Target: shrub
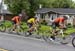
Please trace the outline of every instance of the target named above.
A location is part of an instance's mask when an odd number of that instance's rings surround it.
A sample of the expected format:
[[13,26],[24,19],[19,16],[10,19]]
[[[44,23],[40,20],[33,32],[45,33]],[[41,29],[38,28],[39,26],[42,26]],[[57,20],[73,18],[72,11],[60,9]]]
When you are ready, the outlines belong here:
[[46,20],[43,20],[41,24],[46,25],[47,25],[47,24]]
[[70,28],[72,27],[71,23],[68,23],[67,27]]

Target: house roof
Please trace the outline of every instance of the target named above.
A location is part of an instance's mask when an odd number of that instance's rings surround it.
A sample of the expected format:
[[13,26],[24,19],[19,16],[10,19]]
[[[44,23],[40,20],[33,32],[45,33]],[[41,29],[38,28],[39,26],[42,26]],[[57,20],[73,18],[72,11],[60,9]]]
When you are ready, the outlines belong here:
[[0,14],[12,14],[10,11],[6,10],[1,10],[1,13]]
[[42,9],[38,9],[35,13],[44,13],[53,12],[61,14],[75,14],[75,9],[65,8],[40,8]]

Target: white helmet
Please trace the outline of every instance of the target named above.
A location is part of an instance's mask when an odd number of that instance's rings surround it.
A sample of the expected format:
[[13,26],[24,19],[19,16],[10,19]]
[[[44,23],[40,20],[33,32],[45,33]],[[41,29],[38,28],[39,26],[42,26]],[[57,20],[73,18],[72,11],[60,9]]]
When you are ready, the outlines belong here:
[[69,15],[64,15],[62,16],[66,19],[69,19]]
[[22,17],[22,14],[19,14],[20,17]]

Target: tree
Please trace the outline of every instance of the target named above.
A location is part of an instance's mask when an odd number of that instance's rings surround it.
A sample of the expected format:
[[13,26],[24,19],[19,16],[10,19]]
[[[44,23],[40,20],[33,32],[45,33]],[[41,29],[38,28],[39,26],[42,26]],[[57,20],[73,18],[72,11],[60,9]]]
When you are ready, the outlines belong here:
[[[58,8],[71,8],[72,3],[73,4],[72,0],[56,0],[52,3],[53,7]],[[72,7],[74,7],[73,5]]]
[[29,4],[30,4],[29,9],[30,7],[29,12],[29,16],[33,17],[35,15],[34,12],[34,11],[38,9],[39,5],[38,2],[39,4],[38,0],[28,0]]
[[18,14],[22,12],[22,10],[26,10],[24,11],[26,12],[28,16],[33,17],[35,15],[34,12],[35,11],[40,8],[39,7],[40,3],[42,6],[42,8],[75,8],[75,3],[71,0],[5,0],[5,2],[7,5],[9,10],[15,14]]
[[75,5],[74,7],[75,3],[71,0],[40,0],[40,1],[43,6],[43,7],[50,8],[75,8]]
[[29,2],[28,4],[27,0],[5,0],[5,2],[7,5],[9,10],[15,14],[17,14],[21,13],[22,10],[27,10],[28,12],[29,8]]
[[42,7],[45,8],[53,8],[53,7],[52,3],[56,0],[40,0],[40,4],[42,4]]
[[33,17],[34,15],[34,11],[38,9],[39,8],[39,4],[38,4],[40,0],[5,0],[5,2],[7,5],[9,10],[15,14],[17,14],[21,13],[22,10],[25,10],[28,15],[29,16]]

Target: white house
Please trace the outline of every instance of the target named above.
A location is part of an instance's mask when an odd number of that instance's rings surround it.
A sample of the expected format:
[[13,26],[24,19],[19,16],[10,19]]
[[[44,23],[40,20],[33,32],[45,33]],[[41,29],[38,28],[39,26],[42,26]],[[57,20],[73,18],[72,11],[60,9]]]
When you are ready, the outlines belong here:
[[73,21],[75,14],[75,9],[65,8],[41,8],[36,11],[35,12],[35,13],[39,18],[44,19],[49,22],[51,21],[49,20],[52,20],[56,18],[60,15],[68,15],[69,16],[69,20],[68,18],[67,23],[71,23],[73,26]]

